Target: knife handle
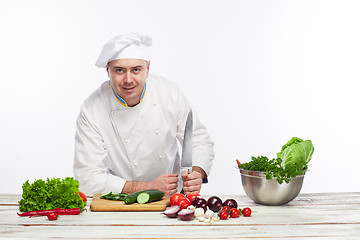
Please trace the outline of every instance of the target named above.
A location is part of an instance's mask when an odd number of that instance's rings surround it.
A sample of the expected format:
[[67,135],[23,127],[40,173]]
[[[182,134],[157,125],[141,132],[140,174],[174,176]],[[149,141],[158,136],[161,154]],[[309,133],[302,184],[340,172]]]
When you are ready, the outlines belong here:
[[192,167],[181,167],[181,175],[183,171],[187,171],[188,173],[188,174],[192,172]]
[[[181,167],[181,174],[184,170],[189,172],[188,173],[188,174],[191,173],[192,169],[193,168],[187,167]],[[205,184],[203,183],[208,183],[208,181],[207,177],[204,179],[202,179],[202,183]]]

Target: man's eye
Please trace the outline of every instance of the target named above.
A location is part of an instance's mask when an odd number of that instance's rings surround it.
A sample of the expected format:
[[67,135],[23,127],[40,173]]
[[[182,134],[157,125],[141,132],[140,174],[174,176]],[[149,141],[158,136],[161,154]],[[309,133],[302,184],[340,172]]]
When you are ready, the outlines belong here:
[[123,72],[123,69],[116,69],[115,71],[119,73]]
[[134,67],[133,72],[137,73],[141,71],[141,69],[139,68],[135,68]]

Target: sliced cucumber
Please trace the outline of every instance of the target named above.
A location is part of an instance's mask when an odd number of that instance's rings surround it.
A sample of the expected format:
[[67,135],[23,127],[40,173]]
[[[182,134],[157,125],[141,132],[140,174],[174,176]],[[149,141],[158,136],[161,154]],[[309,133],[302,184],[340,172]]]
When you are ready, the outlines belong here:
[[137,202],[140,204],[144,204],[150,202],[156,201],[162,199],[164,195],[164,193],[163,192],[158,190],[152,189],[153,190],[148,190],[141,193],[137,196]]
[[149,194],[144,192],[145,193],[140,193],[137,197],[137,202],[141,204],[143,204],[149,202],[150,198],[150,195]]

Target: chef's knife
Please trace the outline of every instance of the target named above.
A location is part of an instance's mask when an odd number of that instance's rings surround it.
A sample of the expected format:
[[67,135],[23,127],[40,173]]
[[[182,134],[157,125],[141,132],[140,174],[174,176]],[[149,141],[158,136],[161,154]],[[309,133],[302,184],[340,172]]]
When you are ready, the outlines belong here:
[[193,122],[193,118],[192,111],[190,108],[190,110],[187,117],[184,134],[183,145],[182,153],[181,170],[187,170],[190,174],[192,167],[192,142]]

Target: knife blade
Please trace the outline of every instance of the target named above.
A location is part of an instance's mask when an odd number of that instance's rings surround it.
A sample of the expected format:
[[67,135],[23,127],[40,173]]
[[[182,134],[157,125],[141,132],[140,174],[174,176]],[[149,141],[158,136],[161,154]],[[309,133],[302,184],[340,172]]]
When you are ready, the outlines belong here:
[[191,108],[188,114],[185,127],[183,143],[182,154],[182,158],[181,165],[182,171],[185,170],[186,170],[190,173],[191,172],[192,164],[192,142],[193,122],[193,118],[192,111]]

